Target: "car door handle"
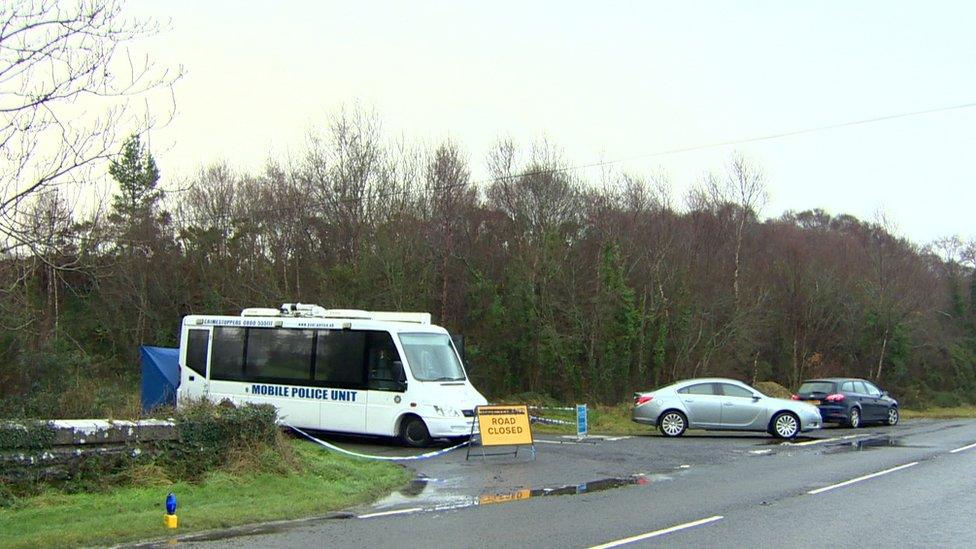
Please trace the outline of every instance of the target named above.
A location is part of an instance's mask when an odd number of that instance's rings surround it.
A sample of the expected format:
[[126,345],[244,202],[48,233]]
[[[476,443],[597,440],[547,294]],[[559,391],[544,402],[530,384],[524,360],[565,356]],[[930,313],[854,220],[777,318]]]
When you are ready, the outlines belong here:
[[688,403],[692,403],[696,401],[693,399],[684,399],[684,402]]
[[725,406],[728,407],[734,406],[734,403],[726,402],[722,404]]

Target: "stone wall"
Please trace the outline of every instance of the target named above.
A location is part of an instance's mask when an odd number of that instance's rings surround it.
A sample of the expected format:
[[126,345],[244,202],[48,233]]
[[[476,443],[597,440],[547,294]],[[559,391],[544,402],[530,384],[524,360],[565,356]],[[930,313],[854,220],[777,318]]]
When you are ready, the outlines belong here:
[[159,420],[119,421],[93,420],[69,420],[0,422],[0,479],[7,481],[61,479],[70,477],[74,472],[90,463],[108,460],[135,459],[167,451],[179,438],[177,427],[173,421]]

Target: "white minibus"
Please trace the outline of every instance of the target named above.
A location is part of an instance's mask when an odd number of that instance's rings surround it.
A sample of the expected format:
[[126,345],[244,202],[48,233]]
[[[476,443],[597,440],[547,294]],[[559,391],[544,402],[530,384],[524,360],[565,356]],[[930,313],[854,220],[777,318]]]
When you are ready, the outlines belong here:
[[236,403],[268,403],[277,407],[281,423],[297,427],[358,434],[394,436],[409,446],[426,446],[435,438],[461,439],[471,434],[475,406],[486,404],[486,399],[471,385],[450,335],[444,328],[431,324],[430,313],[373,312],[357,310],[328,310],[314,304],[285,304],[280,308],[245,308],[240,316],[189,315],[183,318],[179,351],[180,378],[178,405],[201,397],[218,403],[226,399]]

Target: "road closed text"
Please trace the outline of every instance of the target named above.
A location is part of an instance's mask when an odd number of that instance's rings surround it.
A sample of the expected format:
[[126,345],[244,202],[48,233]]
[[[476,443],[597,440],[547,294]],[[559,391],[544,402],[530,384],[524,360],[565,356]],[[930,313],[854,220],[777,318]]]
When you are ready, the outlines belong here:
[[520,445],[529,445],[533,444],[527,407],[523,405],[511,406],[478,406],[476,412],[483,446]]
[[523,427],[517,424],[517,419],[513,417],[491,417],[489,425],[487,427],[483,427],[489,434],[496,435],[515,435],[523,433]]

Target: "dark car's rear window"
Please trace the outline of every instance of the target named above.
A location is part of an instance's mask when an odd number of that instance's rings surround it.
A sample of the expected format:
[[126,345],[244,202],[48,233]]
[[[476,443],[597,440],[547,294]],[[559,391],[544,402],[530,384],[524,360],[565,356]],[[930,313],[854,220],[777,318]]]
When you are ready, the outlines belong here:
[[834,383],[825,381],[804,382],[799,389],[798,394],[804,394],[821,393],[828,394],[834,392]]

